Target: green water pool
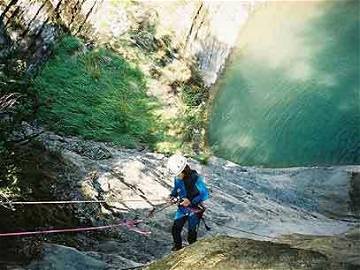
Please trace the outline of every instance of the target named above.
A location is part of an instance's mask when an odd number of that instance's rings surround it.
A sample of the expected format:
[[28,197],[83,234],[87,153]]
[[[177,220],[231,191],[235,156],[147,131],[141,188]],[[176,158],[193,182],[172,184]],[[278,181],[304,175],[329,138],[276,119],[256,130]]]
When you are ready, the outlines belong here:
[[216,154],[241,164],[274,167],[355,164],[360,164],[360,150],[359,43],[360,30],[359,23],[359,1],[280,1],[265,5],[254,12],[241,32],[236,50],[216,87],[217,89],[210,115],[209,128],[209,143]]

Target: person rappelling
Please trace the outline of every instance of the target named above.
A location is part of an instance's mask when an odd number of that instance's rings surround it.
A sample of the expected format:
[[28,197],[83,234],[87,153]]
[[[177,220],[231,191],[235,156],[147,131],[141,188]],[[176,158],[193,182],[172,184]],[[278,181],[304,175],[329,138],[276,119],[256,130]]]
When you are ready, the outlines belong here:
[[188,241],[190,245],[197,240],[197,229],[205,209],[202,204],[203,201],[207,200],[209,196],[207,187],[204,181],[204,177],[200,175],[194,170],[192,170],[188,164],[187,160],[183,155],[175,154],[168,159],[168,168],[170,172],[174,177],[174,186],[168,200],[174,203],[178,202],[178,208],[176,212],[174,222],[172,228],[172,233],[174,244],[172,250],[175,251],[182,248],[182,240],[181,233],[184,225],[188,221]]

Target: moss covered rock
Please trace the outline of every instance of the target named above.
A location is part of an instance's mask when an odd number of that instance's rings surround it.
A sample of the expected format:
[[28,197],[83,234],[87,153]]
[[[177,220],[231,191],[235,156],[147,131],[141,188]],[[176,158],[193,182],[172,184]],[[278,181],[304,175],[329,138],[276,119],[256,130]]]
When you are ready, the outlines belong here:
[[146,269],[151,270],[166,270],[170,269],[174,270],[197,269],[219,269],[223,270],[256,269],[340,269],[340,265],[332,263],[327,257],[317,252],[293,248],[286,244],[282,244],[223,236],[218,236],[213,238],[203,240],[172,254],[161,260],[152,264]]

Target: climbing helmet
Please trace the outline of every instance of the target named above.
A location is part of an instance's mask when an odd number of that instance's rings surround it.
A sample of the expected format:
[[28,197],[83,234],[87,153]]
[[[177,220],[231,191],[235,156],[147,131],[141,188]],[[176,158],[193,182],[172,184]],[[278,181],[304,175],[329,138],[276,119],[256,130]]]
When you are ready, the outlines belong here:
[[167,167],[171,174],[175,176],[179,175],[184,169],[186,167],[187,163],[187,159],[183,156],[179,154],[173,154],[168,160]]

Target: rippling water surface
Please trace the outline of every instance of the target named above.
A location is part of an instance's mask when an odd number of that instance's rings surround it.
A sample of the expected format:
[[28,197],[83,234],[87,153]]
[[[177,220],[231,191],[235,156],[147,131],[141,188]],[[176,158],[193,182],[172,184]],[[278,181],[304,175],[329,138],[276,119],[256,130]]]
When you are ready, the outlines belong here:
[[359,1],[339,1],[287,2],[283,1],[269,4],[261,8],[251,17],[240,35],[237,49],[219,84],[217,93],[210,116],[209,133],[209,141],[216,154],[244,165],[261,165],[273,167],[340,164],[360,164],[360,140],[359,55]]

